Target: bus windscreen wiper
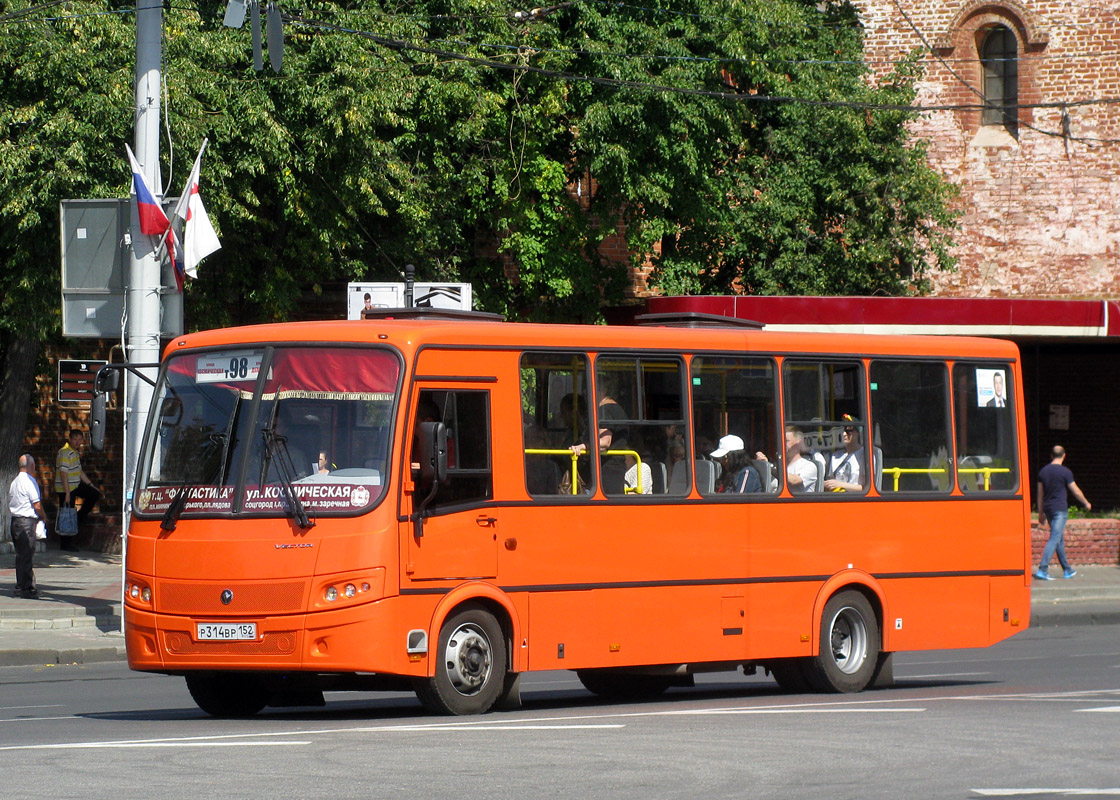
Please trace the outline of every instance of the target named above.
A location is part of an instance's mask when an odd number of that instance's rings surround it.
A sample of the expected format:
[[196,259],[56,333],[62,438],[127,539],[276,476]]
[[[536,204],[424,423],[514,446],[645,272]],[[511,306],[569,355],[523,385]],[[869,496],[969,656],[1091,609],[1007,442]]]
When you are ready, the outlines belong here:
[[160,528],[165,531],[172,532],[176,530],[178,520],[184,509],[190,492],[195,486],[187,479],[181,484],[179,492],[171,502],[164,513],[161,521]]
[[315,522],[310,519],[294,488],[293,477],[295,470],[291,456],[288,450],[286,437],[276,434],[275,425],[279,401],[280,388],[277,388],[277,399],[272,408],[268,425],[261,429],[264,448],[261,466],[260,486],[263,490],[270,466],[275,458],[277,476],[288,508],[299,527],[306,530],[314,526]]

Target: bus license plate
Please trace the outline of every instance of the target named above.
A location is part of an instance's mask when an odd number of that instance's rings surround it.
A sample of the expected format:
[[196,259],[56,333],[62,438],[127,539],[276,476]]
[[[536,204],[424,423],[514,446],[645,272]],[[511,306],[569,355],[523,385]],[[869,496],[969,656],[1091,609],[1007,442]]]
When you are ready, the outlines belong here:
[[215,640],[224,641],[257,640],[257,627],[255,622],[247,622],[245,623],[197,623],[196,630],[196,640]]

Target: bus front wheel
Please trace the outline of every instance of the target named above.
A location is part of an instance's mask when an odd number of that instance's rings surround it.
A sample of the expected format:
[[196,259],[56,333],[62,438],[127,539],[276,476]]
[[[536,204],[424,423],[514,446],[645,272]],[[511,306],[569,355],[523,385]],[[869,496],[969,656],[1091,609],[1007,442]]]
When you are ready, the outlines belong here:
[[839,593],[831,598],[825,606],[821,621],[819,656],[807,662],[805,676],[814,689],[821,692],[849,693],[861,691],[868,686],[876,671],[880,646],[879,626],[873,609],[865,594],[852,590]]
[[456,715],[480,714],[489,710],[504,691],[507,659],[505,639],[499,623],[489,612],[477,607],[468,607],[458,612],[445,622],[441,629],[438,646],[433,655],[437,659],[434,677],[417,680],[416,693],[424,707],[433,713]]
[[268,700],[268,693],[252,675],[233,673],[201,673],[186,676],[185,681],[189,692],[200,709],[215,717],[246,717],[255,715],[264,708]]

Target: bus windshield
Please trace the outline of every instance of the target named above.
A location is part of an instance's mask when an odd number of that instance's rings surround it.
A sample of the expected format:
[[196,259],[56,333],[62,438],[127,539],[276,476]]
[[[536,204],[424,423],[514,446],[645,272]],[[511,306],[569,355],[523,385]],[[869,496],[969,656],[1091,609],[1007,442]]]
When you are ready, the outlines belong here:
[[155,393],[154,412],[142,458],[136,508],[139,513],[163,514],[180,491],[187,490],[184,515],[241,513],[270,515],[291,512],[292,494],[312,513],[363,513],[377,502],[383,494],[400,370],[398,357],[386,350],[333,347],[262,347],[176,354],[168,362]]

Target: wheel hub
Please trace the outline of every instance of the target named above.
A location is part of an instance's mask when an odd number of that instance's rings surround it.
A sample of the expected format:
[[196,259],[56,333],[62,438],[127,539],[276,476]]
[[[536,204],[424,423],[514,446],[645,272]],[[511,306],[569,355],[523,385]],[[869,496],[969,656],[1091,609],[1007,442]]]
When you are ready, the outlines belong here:
[[461,694],[467,696],[475,694],[485,685],[490,674],[492,665],[492,650],[489,641],[484,632],[472,625],[465,624],[458,627],[449,637],[445,653],[445,660],[448,678],[453,687]]

